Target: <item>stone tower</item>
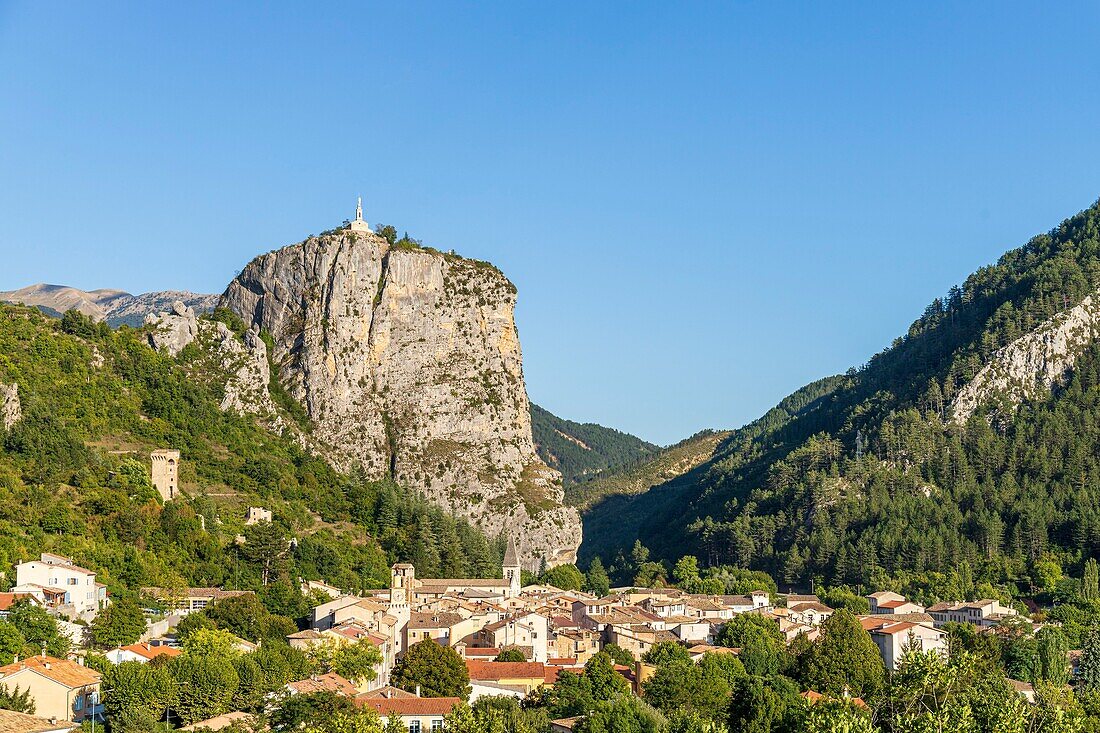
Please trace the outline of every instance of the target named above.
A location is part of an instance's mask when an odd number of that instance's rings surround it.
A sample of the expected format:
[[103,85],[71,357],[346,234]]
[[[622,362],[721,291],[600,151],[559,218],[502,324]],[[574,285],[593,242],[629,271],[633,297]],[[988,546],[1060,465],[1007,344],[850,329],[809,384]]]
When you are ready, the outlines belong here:
[[520,592],[522,583],[521,578],[522,571],[517,550],[513,537],[509,534],[507,546],[503,561],[503,578],[511,583],[507,594],[513,597],[518,596]]
[[408,563],[398,563],[391,567],[390,606],[408,606],[414,588],[415,580],[415,570],[413,565]]
[[172,500],[178,496],[178,467],[181,453],[177,450],[159,449],[151,452],[151,480],[164,502]]

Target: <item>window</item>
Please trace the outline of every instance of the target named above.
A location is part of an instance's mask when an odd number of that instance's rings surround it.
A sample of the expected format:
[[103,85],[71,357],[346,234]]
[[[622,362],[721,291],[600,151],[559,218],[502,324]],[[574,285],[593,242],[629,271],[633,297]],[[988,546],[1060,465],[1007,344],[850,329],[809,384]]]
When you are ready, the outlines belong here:
[[431,733],[438,733],[443,730],[443,721],[440,719],[432,719],[430,727]]
[[70,585],[77,585],[78,583],[78,579],[74,578],[68,578],[67,580],[67,584]]
[[409,733],[421,733],[421,722],[418,720],[414,720],[409,723],[408,728]]

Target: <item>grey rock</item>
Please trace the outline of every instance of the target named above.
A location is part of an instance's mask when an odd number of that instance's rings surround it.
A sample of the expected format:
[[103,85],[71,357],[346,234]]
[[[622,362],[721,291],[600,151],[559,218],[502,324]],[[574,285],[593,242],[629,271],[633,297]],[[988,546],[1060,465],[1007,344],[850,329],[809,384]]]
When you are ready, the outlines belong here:
[[469,519],[492,536],[505,531],[515,537],[524,565],[534,569],[543,557],[551,565],[574,561],[581,534],[578,511],[564,506],[560,475],[538,459],[533,443],[519,340],[514,322],[515,288],[496,267],[425,249],[394,248],[373,234],[344,231],[307,240],[255,258],[229,286],[219,301],[249,324],[272,335],[281,384],[302,403],[314,423],[317,448],[345,470],[359,464],[374,479],[389,475],[443,507]]
[[171,312],[145,316],[145,324],[151,326],[148,336],[149,344],[156,349],[176,356],[198,336],[199,331],[198,320],[193,309],[188,308],[178,301],[174,304]]
[[967,385],[960,389],[951,404],[951,419],[957,424],[963,424],[978,410],[996,401],[1000,405],[1013,409],[1026,399],[1038,398],[1049,394],[1052,388],[1062,383],[1078,358],[1089,344],[1100,336],[1100,299],[1094,294],[1086,297],[1080,304],[1042,323],[1036,328],[997,351],[990,360]]
[[22,418],[21,405],[18,393],[18,385],[14,383],[10,385],[0,384],[0,422],[5,430],[9,430]]

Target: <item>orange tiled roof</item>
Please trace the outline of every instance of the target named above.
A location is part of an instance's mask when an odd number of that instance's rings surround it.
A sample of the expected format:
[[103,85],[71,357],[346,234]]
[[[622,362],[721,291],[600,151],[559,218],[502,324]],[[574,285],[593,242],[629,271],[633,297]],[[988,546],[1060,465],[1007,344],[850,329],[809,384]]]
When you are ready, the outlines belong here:
[[448,715],[461,700],[454,697],[422,698],[414,697],[365,697],[361,696],[356,698],[356,702],[362,706],[373,708],[384,718],[393,714],[400,715]]
[[70,688],[77,688],[97,684],[101,678],[100,673],[72,661],[59,659],[47,656],[39,655],[7,665],[0,667],[0,682],[8,677],[26,670],[32,670],[58,683]]
[[154,646],[144,642],[137,643],[119,648],[124,651],[128,651],[150,660],[158,656],[165,655],[171,657],[179,656],[182,652],[178,649],[164,645]]
[[352,698],[358,693],[358,689],[347,679],[335,673],[329,673],[290,683],[286,686],[298,694],[307,694],[316,692],[327,691],[338,693]]
[[498,662],[467,659],[466,663],[470,679],[475,680],[526,679],[545,679],[545,664],[538,662]]

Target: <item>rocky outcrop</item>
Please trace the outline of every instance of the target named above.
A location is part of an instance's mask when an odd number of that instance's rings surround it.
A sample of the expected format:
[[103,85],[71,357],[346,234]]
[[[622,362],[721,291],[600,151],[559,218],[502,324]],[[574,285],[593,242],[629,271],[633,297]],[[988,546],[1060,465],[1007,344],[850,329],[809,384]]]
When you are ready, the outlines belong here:
[[212,328],[214,337],[213,352],[219,357],[221,369],[228,375],[220,408],[240,414],[256,414],[270,419],[279,428],[283,427],[283,422],[269,393],[270,371],[266,345],[255,329],[247,330],[241,340],[222,322],[213,323],[201,322],[200,329]]
[[22,418],[21,405],[18,393],[18,385],[14,384],[8,385],[0,384],[0,424],[5,430],[9,430]]
[[343,231],[310,239],[259,257],[249,263],[223,294],[220,304],[272,336],[281,384],[302,403],[315,425],[313,436],[322,451],[340,467],[362,466],[372,478],[391,477],[473,522],[491,535],[506,531],[515,537],[525,564],[533,568],[544,558],[551,564],[573,561],[581,537],[578,512],[564,506],[559,474],[544,465],[535,453],[519,343],[514,321],[515,288],[496,267],[418,247],[392,246],[376,235]]
[[110,326],[117,327],[124,324],[139,328],[147,315],[169,309],[177,302],[181,302],[200,316],[213,310],[220,296],[209,294],[198,294],[188,291],[159,291],[136,295],[131,295],[113,302],[103,317]]
[[199,351],[189,368],[203,372],[206,379],[213,379],[223,386],[223,398],[220,404],[220,409],[241,414],[255,414],[267,419],[269,426],[282,431],[285,425],[269,392],[271,375],[266,345],[255,328],[248,330],[240,338],[221,321],[199,320],[193,309],[178,301],[172,304],[171,312],[146,316],[145,323],[150,326],[148,341],[153,348],[177,356],[190,344],[197,343]]
[[148,338],[150,344],[155,350],[166,351],[173,356],[177,356],[184,348],[195,340],[199,332],[198,320],[194,310],[188,307],[181,301],[174,301],[169,312],[147,315],[144,320],[145,324],[154,327],[150,330]]
[[1088,296],[1077,306],[1056,316],[997,351],[992,358],[965,387],[958,392],[951,405],[951,418],[957,424],[963,424],[982,406],[996,401],[1000,406],[1014,408],[1026,399],[1040,398],[1050,393],[1051,389],[1063,382],[1080,354],[1100,333],[1100,297]]

